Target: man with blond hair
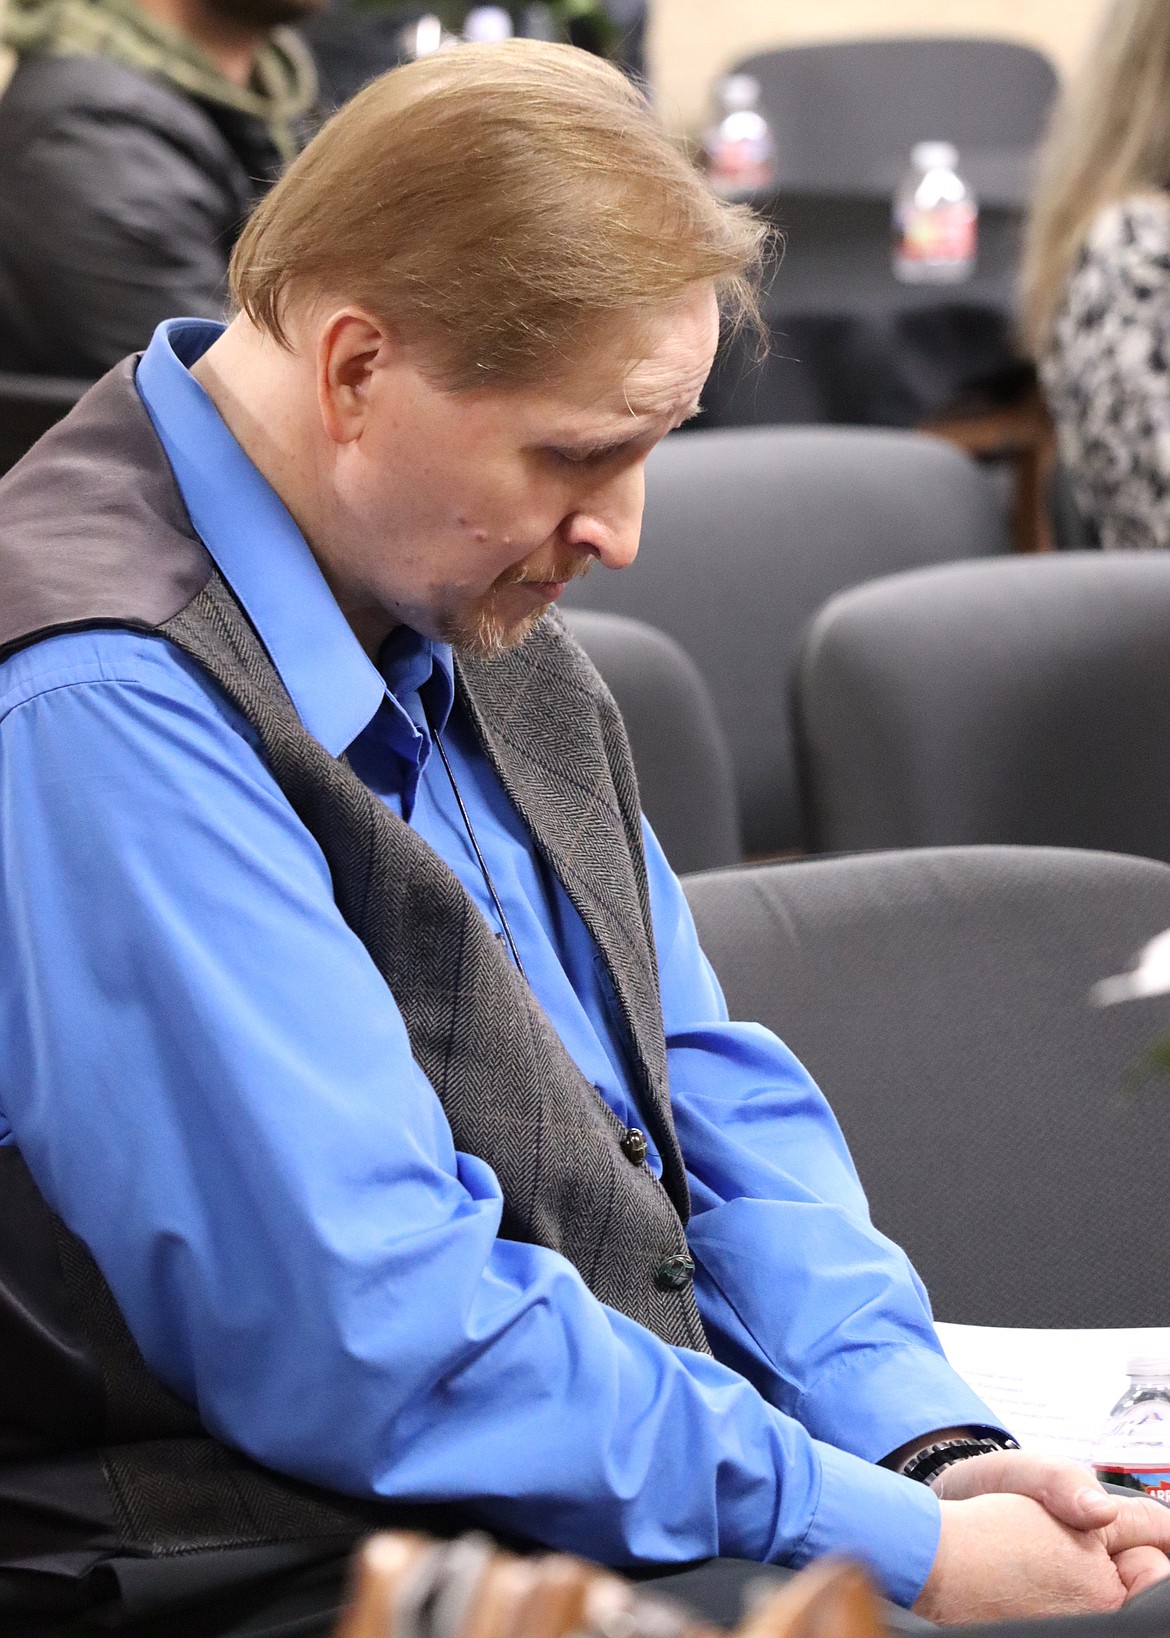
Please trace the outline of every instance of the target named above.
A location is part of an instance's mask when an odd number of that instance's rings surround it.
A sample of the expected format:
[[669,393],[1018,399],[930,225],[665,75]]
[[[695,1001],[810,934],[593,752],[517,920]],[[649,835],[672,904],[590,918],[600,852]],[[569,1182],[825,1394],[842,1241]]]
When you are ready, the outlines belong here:
[[939,1619],[1114,1607],[1167,1573],[1170,1515],[1151,1502],[1114,1502],[1081,1469],[1021,1454],[942,1357],[921,1287],[902,1253],[875,1231],[837,1126],[805,1072],[765,1030],[730,1022],[676,882],[639,813],[630,756],[612,700],[549,606],[574,576],[634,559],[648,451],[695,410],[726,314],[748,311],[762,232],[749,214],[713,201],[617,72],[572,50],[523,42],[422,61],[375,82],[320,134],[256,213],[234,255],[234,322],[174,321],[110,376],[0,485],[0,944],[0,1287],[6,1370],[0,1380],[0,1597],[120,1618],[219,1586],[215,1632],[234,1631],[225,1584],[276,1578],[265,1633],[327,1615],[335,1556],[376,1520],[480,1526],[642,1573],[714,1558],[797,1566],[830,1550],[861,1557],[892,1600]]

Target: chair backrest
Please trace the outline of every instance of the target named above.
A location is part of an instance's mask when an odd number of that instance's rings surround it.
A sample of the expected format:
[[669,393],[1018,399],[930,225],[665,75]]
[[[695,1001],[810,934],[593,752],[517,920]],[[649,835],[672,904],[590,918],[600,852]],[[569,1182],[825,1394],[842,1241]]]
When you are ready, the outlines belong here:
[[1157,1232],[1149,1201],[1160,1196],[1170,1147],[1170,1082],[1152,1083],[1139,1095],[1122,1092],[1129,1070],[1170,1023],[1170,1001],[1147,1000],[1101,1009],[1089,1005],[1090,986],[1102,976],[1126,969],[1141,945],[1170,924],[1170,867],[1153,861],[1069,850],[981,848],[879,854],[707,874],[685,883],[702,942],[723,984],[733,1016],[759,1020],[781,1035],[816,1077],[844,1128],[878,1227],[905,1247],[923,1277],[939,1318],[966,1323],[1035,1326],[1163,1325],[1170,1282],[1170,1240]]
[[742,850],[730,754],[706,685],[693,662],[673,639],[638,620],[581,611],[566,611],[570,631],[590,657],[613,694],[622,713],[633,754],[643,809],[676,872],[703,869],[739,862]]
[[68,413],[91,384],[87,381],[0,372],[0,475],[8,471],[47,430]]
[[1073,553],[932,568],[860,587],[834,598],[810,624],[797,679],[796,702],[810,842],[818,852],[990,842],[1090,847],[1170,859],[1170,558],[1158,553]]
[[800,634],[809,618],[834,592],[863,580],[919,565],[1007,551],[1006,523],[989,481],[968,457],[935,439],[888,430],[786,427],[717,430],[674,435],[654,451],[647,465],[645,518],[640,558],[622,574],[595,572],[569,589],[568,603],[642,618],[672,635],[694,659],[711,690],[731,750],[747,852],[758,855],[799,849],[802,836],[789,716],[790,681]]
[[1066,551],[1100,549],[1101,544],[1097,527],[1093,519],[1081,511],[1074,491],[1070,471],[1057,458],[1052,464],[1048,481],[1046,500],[1050,530],[1055,549]]
[[1027,166],[1011,159],[1029,154],[1041,137],[1058,82],[1052,63],[1040,51],[1008,40],[942,36],[852,40],[766,51],[743,60],[736,69],[753,75],[761,85],[761,104],[776,136],[780,188],[796,191],[887,194],[908,164],[911,147],[922,140],[949,140],[958,146],[965,173],[985,200],[1003,204],[1022,203],[1027,190]]

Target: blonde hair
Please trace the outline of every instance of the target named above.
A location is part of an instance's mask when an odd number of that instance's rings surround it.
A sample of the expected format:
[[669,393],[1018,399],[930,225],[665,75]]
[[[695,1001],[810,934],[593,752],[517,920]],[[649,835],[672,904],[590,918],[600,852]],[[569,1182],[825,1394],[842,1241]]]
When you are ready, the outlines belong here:
[[1026,239],[1023,276],[1024,333],[1035,357],[1043,353],[1068,280],[1093,220],[1103,207],[1131,195],[1170,186],[1170,4],[1165,0],[1114,0],[1103,20],[1085,66],[1058,102],[1040,162],[1037,186]]
[[289,303],[324,296],[357,302],[426,346],[440,376],[459,387],[484,382],[518,385],[570,363],[573,344],[611,320],[659,311],[700,281],[712,282],[732,323],[757,320],[756,292],[768,231],[748,210],[717,201],[659,125],[639,92],[613,67],[572,47],[517,40],[432,55],[377,78],[327,123],[253,214],[235,248],[230,274],[233,299],[252,321],[287,347]]

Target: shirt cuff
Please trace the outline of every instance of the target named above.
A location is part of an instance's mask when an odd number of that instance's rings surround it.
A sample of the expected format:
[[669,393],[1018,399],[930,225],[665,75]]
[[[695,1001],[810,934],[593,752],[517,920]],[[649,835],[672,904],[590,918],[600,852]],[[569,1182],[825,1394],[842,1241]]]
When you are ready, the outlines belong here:
[[943,1354],[926,1345],[861,1347],[845,1351],[804,1391],[794,1413],[812,1436],[875,1463],[910,1441],[944,1428],[975,1426],[1006,1432],[1000,1421],[950,1365]]
[[821,1467],[821,1484],[813,1518],[806,1535],[790,1561],[797,1568],[828,1553],[848,1556],[866,1566],[888,1599],[907,1608],[915,1602],[932,1567],[937,1550],[941,1526],[940,1503],[930,1487],[911,1481],[829,1445],[817,1444]]

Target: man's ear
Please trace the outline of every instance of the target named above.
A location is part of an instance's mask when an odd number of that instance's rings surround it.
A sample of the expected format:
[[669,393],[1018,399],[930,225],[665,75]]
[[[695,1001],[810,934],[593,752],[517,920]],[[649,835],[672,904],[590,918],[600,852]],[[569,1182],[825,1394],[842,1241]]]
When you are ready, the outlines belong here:
[[396,333],[361,308],[343,308],[329,315],[318,332],[316,365],[318,401],[323,424],[328,437],[338,444],[353,442],[362,434],[370,410],[371,398],[379,372],[385,369],[401,349]]

